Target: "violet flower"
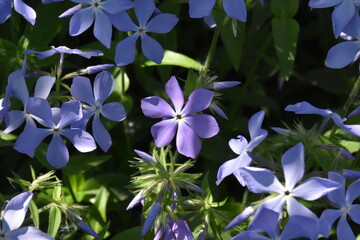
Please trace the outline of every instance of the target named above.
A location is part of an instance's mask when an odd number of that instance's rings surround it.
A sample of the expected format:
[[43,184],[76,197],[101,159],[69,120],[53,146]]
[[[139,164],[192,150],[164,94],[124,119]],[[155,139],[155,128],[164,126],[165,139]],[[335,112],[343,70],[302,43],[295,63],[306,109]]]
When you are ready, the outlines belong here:
[[30,226],[26,227],[19,228],[22,224],[25,218],[28,208],[33,196],[33,194],[29,192],[24,192],[12,198],[7,204],[4,211],[2,221],[2,225],[0,229],[0,239],[5,240],[25,239],[34,240],[54,240],[54,238],[36,228]]
[[141,107],[144,115],[153,118],[163,118],[160,122],[152,126],[151,131],[153,137],[155,141],[156,146],[161,147],[168,145],[172,141],[177,131],[176,142],[177,149],[179,153],[188,157],[195,158],[200,151],[201,147],[201,142],[199,138],[210,138],[216,135],[219,131],[219,127],[214,117],[207,114],[194,114],[208,108],[212,100],[214,93],[208,90],[200,88],[195,90],[191,93],[187,102],[184,107],[184,98],[183,93],[175,77],[173,75],[167,83],[165,87],[165,90],[170,99],[174,107],[174,109],[165,101],[161,98],[156,96],[148,97],[141,100]]
[[163,240],[191,240],[194,238],[192,233],[186,221],[182,219],[177,219],[174,223],[171,219],[167,225],[162,227],[156,234],[153,240],[160,240],[162,236],[164,236]]
[[117,29],[121,31],[134,31],[135,33],[119,42],[117,45],[116,50],[115,62],[119,66],[127,65],[133,62],[135,58],[136,46],[136,42],[140,36],[141,39],[141,46],[143,54],[149,59],[155,63],[160,64],[164,56],[164,51],[161,45],[154,39],[147,35],[148,32],[161,33],[168,33],[177,23],[179,19],[174,14],[162,13],[153,17],[150,21],[150,18],[153,14],[155,10],[155,4],[153,0],[135,0],[134,3],[135,14],[138,20],[138,26],[134,23],[126,12],[122,12],[112,16],[112,22]]
[[329,172],[329,179],[333,181],[337,182],[342,185],[340,188],[332,192],[328,193],[327,198],[339,209],[326,209],[322,214],[320,218],[320,232],[323,236],[328,237],[332,226],[339,217],[340,219],[337,225],[337,239],[342,240],[355,240],[355,236],[347,220],[347,216],[348,217],[358,224],[360,224],[360,204],[352,204],[360,195],[360,180],[356,180],[356,181],[349,185],[345,193],[346,178],[335,172]]
[[64,142],[61,137],[61,135],[65,136],[80,152],[86,152],[93,151],[96,147],[94,140],[91,135],[82,129],[74,128],[66,128],[66,127],[82,118],[82,114],[80,102],[73,100],[62,104],[61,108],[53,108],[51,109],[49,104],[46,100],[39,98],[29,98],[26,108],[27,112],[34,115],[37,121],[46,128],[29,128],[24,130],[19,136],[15,144],[14,149],[31,157],[33,157],[35,151],[38,146],[47,136],[52,135],[52,139],[48,147],[46,155],[48,163],[56,168],[61,168],[65,166],[69,159],[69,152]]
[[59,18],[67,17],[72,15],[70,22],[69,33],[71,36],[75,36],[79,35],[85,31],[95,22],[93,31],[94,35],[102,44],[108,48],[110,48],[112,35],[112,24],[110,19],[110,15],[119,13],[133,7],[133,3],[129,0],[71,0],[71,1],[79,4],[60,15]]
[[49,57],[55,54],[59,53],[62,59],[64,54],[73,54],[81,56],[88,59],[94,56],[103,56],[103,55],[102,51],[98,50],[93,50],[85,52],[81,51],[83,50],[75,49],[71,49],[65,46],[61,46],[57,47],[51,46],[51,50],[41,51],[30,50],[30,49],[25,51],[24,54],[36,54],[38,59],[44,59]]
[[263,121],[266,112],[262,110],[253,115],[249,120],[248,127],[251,139],[249,144],[246,138],[240,135],[235,139],[230,139],[229,144],[230,148],[239,156],[234,159],[228,161],[221,165],[218,171],[217,176],[217,181],[216,183],[218,186],[223,179],[233,173],[237,179],[242,186],[246,186],[244,180],[239,170],[240,168],[249,166],[252,160],[248,153],[250,152],[259,144],[265,139],[268,133],[266,130],[260,128]]
[[121,121],[125,119],[126,115],[125,109],[121,103],[115,102],[104,104],[105,100],[109,97],[114,87],[114,80],[111,74],[107,71],[103,71],[96,76],[94,83],[93,90],[89,79],[85,77],[79,76],[73,78],[73,82],[71,86],[71,93],[73,97],[87,104],[83,106],[83,112],[84,116],[81,120],[81,127],[84,128],[91,117],[94,116],[92,123],[92,129],[95,141],[97,142],[103,151],[107,152],[112,143],[111,136],[103,125],[100,120],[100,115],[113,121]]
[[15,11],[22,15],[31,25],[34,25],[36,20],[36,12],[29,6],[22,1],[24,0],[1,0],[0,5],[0,24],[4,23],[11,15],[12,13],[12,7],[14,7]]

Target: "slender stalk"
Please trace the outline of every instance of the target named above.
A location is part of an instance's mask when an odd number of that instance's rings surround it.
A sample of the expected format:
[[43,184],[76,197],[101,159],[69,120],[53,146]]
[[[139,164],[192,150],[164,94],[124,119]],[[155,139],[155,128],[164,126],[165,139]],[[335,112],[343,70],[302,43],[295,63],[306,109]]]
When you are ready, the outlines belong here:
[[216,48],[217,42],[219,38],[221,29],[221,27],[217,26],[215,29],[215,31],[212,40],[209,51],[206,58],[203,70],[203,72],[206,72],[210,67],[213,56]]

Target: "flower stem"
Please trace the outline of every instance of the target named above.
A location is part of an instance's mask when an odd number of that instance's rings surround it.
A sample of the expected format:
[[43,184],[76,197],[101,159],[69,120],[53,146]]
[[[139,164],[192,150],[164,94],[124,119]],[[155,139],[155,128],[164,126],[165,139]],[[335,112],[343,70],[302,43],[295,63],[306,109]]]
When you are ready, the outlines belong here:
[[221,28],[218,25],[215,29],[215,31],[212,40],[209,51],[206,58],[204,66],[205,67],[201,70],[204,72],[206,72],[210,67],[211,62],[215,51],[218,39],[219,39],[220,33]]

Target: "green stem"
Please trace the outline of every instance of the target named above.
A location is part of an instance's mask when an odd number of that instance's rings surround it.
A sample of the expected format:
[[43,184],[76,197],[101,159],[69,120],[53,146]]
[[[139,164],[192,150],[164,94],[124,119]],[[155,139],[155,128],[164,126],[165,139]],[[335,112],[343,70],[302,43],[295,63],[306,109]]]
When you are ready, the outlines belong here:
[[203,72],[206,72],[210,67],[211,62],[216,48],[217,42],[219,38],[221,28],[218,25],[215,29],[215,31],[212,40],[209,51],[206,58],[203,70]]

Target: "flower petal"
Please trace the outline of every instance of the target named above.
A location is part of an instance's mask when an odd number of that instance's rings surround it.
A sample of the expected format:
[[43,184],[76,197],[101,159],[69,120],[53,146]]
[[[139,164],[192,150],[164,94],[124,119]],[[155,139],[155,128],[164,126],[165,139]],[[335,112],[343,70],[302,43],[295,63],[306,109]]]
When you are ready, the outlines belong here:
[[156,146],[161,147],[166,146],[171,142],[174,137],[178,125],[175,119],[169,119],[167,120],[163,120],[155,124],[151,127],[151,133],[155,141]]
[[93,97],[93,92],[90,80],[88,78],[81,76],[77,76],[73,78],[73,81],[71,87],[71,95],[78,100],[86,103],[92,106],[95,106],[94,95]]
[[248,128],[250,135],[251,139],[253,139],[257,137],[260,134],[261,126],[262,125],[265,114],[265,112],[266,111],[262,110],[253,115],[250,119],[248,123]]
[[62,128],[71,124],[75,122],[80,120],[83,116],[82,114],[82,110],[80,102],[76,100],[71,100],[71,101],[63,103],[61,107],[61,110],[60,119],[57,125],[60,128]]
[[48,97],[51,90],[55,82],[55,77],[47,76],[42,76],[37,80],[35,88],[34,97],[42,98],[45,99]]
[[346,196],[346,203],[350,205],[360,196],[360,179],[358,179],[350,185],[349,186],[347,189]]
[[129,64],[133,62],[135,58],[136,46],[136,41],[138,38],[138,34],[134,34],[124,39],[117,44],[115,58],[115,63],[119,66],[123,66]]
[[335,172],[329,172],[328,174],[328,178],[333,181],[338,183],[342,186],[337,189],[328,193],[327,196],[329,200],[340,207],[346,205],[345,195],[345,191],[346,181],[345,177],[344,177],[339,174]]
[[227,120],[228,120],[228,118],[224,111],[218,106],[213,103],[210,105],[210,109],[216,113],[221,117]]
[[101,113],[104,117],[113,121],[121,121],[125,119],[126,117],[126,113],[124,108],[122,104],[117,102],[111,102],[113,103],[109,103],[102,106],[102,109]]
[[147,30],[148,32],[161,33],[167,33],[172,30],[179,20],[174,14],[165,13],[163,14],[158,15],[151,19],[147,25]]
[[320,234],[327,238],[328,237],[332,226],[335,221],[342,215],[342,211],[337,209],[327,209],[323,211],[320,217],[319,222]]
[[21,125],[25,120],[25,113],[22,111],[17,110],[13,110],[8,112],[5,117],[6,129],[5,127],[4,133],[9,133],[15,130],[19,127],[21,126]]
[[13,3],[14,3],[14,7],[15,11],[16,11],[20,14],[32,25],[36,24],[35,23],[36,17],[36,12],[30,7],[21,0],[14,0]]
[[73,15],[77,12],[82,9],[82,6],[83,5],[79,4],[77,5],[73,7],[72,7],[64,12],[58,17],[61,18],[69,17]]
[[126,209],[127,210],[131,209],[138,204],[139,204],[144,197],[143,194],[143,190],[139,191],[138,193],[132,200],[129,204]]
[[342,186],[338,183],[330,180],[318,177],[313,177],[308,179],[302,183],[294,189],[293,194],[295,196],[306,200],[311,201],[315,200],[329,193],[330,192],[335,190]]
[[311,218],[315,220],[316,221],[318,221],[318,219],[316,215],[310,210],[306,207],[300,203],[294,198],[292,197],[288,197],[286,198],[287,204],[287,211],[290,217],[295,216],[297,215]]
[[219,185],[222,180],[226,177],[230,175],[240,167],[242,156],[241,155],[237,157],[237,158],[229,160],[222,164],[219,168],[217,174],[217,179],[216,184]]
[[242,83],[238,81],[223,81],[221,82],[214,82],[213,85],[213,89],[216,90],[220,90],[233,87],[238,85]]
[[352,204],[348,212],[348,213],[351,219],[358,224],[360,224],[360,205],[358,204],[354,204],[353,206]]
[[175,117],[176,114],[169,104],[161,98],[156,96],[151,96],[153,97],[148,97],[141,100],[141,108],[145,116],[153,118]]
[[77,223],[77,226],[86,233],[96,238],[101,239],[101,238],[88,224],[83,221],[81,221]]
[[176,141],[176,144],[178,152],[183,155],[192,158],[196,158],[201,149],[201,142],[199,138],[196,134],[187,124],[183,123],[179,123],[178,125],[178,129]]
[[335,45],[329,50],[327,57],[325,61],[325,65],[330,68],[339,69],[351,64],[360,50],[360,42],[358,41],[345,41],[347,42],[342,42]]
[[189,125],[189,126],[199,137],[204,138],[210,138],[214,136],[219,132],[219,128],[218,124],[213,116],[206,114],[200,114],[196,115],[193,115],[185,117],[184,118],[185,123]]
[[67,148],[64,142],[59,134],[54,134],[50,143],[47,150],[46,156],[47,160],[50,164],[52,166],[56,168],[61,168],[65,166],[68,162],[69,158],[69,153]]
[[41,124],[43,124],[47,127],[51,128],[55,126],[55,124],[53,118],[51,109],[49,104],[45,99],[39,98],[29,98],[29,99],[26,105],[26,111],[31,114],[41,119],[42,120]]
[[96,149],[96,145],[93,137],[87,132],[81,129],[76,129],[72,128],[70,129],[63,129],[61,133],[64,136],[69,139],[77,150],[83,153],[88,152],[90,152]]
[[341,217],[338,223],[337,228],[337,234],[338,240],[355,240],[355,236],[351,228],[346,219],[346,216],[341,216]]
[[309,7],[314,8],[325,8],[335,6],[341,3],[344,0],[310,0],[309,5]]
[[104,71],[96,75],[96,77],[94,83],[94,93],[95,101],[100,103],[102,104],[110,95],[113,90],[114,86],[114,81],[113,77],[110,72],[106,71]]
[[29,227],[24,227],[10,232],[5,235],[6,239],[13,240],[27,240],[31,239],[42,240],[55,240],[54,238],[36,228],[31,226]]
[[229,141],[229,145],[233,152],[240,155],[244,150],[248,144],[248,142],[244,136],[238,135],[236,140],[234,138]]
[[350,21],[355,13],[356,9],[354,1],[347,1],[345,0],[334,8],[332,15],[333,24],[334,32],[335,37],[337,38],[344,29],[346,26]]
[[267,208],[262,208],[261,211],[261,217],[258,217],[252,221],[251,226],[249,226],[248,230],[255,230],[260,229],[262,233],[263,231],[267,233],[271,238],[272,239],[277,239],[278,235],[278,231],[277,228],[279,217],[279,213]]
[[215,4],[216,0],[190,0],[189,3],[189,13],[191,18],[201,18],[206,16],[210,14]]
[[352,37],[358,39],[360,39],[360,28],[359,30],[360,22],[360,16],[358,14],[354,14],[353,18],[350,21],[346,26],[343,32]]
[[166,84],[165,86],[165,90],[167,94],[172,102],[175,108],[176,113],[180,113],[182,108],[184,104],[184,97],[183,93],[175,76],[172,76]]
[[191,93],[185,106],[183,109],[182,113],[186,115],[187,115],[199,112],[204,110],[209,107],[210,104],[213,98],[214,94],[212,91],[200,88],[195,90]]
[[7,233],[14,230],[19,228],[22,224],[25,218],[28,208],[33,196],[33,194],[29,192],[24,192],[12,198],[7,204],[4,211],[2,220],[2,233]]
[[14,149],[18,151],[19,152],[29,155],[31,157],[33,157],[35,151],[38,146],[45,138],[51,134],[51,131],[48,129],[32,128],[28,128],[21,133],[15,143]]
[[25,106],[29,98],[28,88],[27,87],[25,79],[21,71],[22,70],[16,70],[9,75],[8,80],[8,84],[11,97],[12,96],[13,96],[22,102],[24,106]]
[[114,14],[127,10],[133,7],[134,7],[134,3],[132,1],[128,0],[121,0],[123,1],[115,0],[107,0],[100,3],[103,10],[107,12],[107,13]]
[[253,215],[255,211],[253,207],[247,207],[238,215],[226,226],[225,230],[227,230],[234,227],[239,224],[247,220],[249,217]]
[[143,54],[150,60],[158,64],[160,64],[161,63],[164,56],[164,51],[161,45],[154,39],[150,37],[146,34],[143,34],[141,38],[141,45]]
[[12,11],[11,6],[11,0],[5,0],[0,2],[0,24],[4,23],[11,15],[11,9]]
[[107,152],[110,147],[111,147],[112,141],[110,134],[108,132],[101,122],[98,114],[95,114],[93,119],[92,126],[93,133],[95,141],[99,144],[100,148],[105,152]]
[[322,109],[315,107],[307,102],[305,101],[301,102],[300,102],[293,105],[288,105],[285,109],[285,111],[292,111],[296,114],[315,114],[322,115],[324,118],[332,113],[329,109]]
[[297,239],[301,238],[314,239],[318,239],[319,232],[318,227],[318,223],[315,219],[307,217],[296,215],[298,216],[292,216],[287,223],[282,232],[280,236],[280,239]]
[[94,35],[105,47],[110,48],[111,43],[112,31],[112,24],[110,20],[106,14],[101,10],[97,10],[96,12],[95,10],[95,22],[93,31]]
[[153,13],[155,9],[155,4],[153,0],[135,0],[135,5],[134,7],[136,16],[139,22],[139,26],[141,27],[145,26],[149,19]]
[[292,190],[296,184],[296,183],[300,181],[304,174],[304,170],[305,166],[304,161],[304,148],[301,142],[295,146],[288,150],[284,153],[281,159],[282,166],[284,171],[285,181],[285,186],[287,190]]
[[88,29],[92,24],[94,20],[95,16],[94,12],[93,12],[92,8],[88,7],[80,10],[73,15],[70,20],[70,24],[69,33],[71,36],[75,36],[79,35]]
[[124,11],[117,14],[111,15],[109,16],[111,21],[115,28],[116,28],[121,31],[137,31],[138,28],[131,19],[127,12]]
[[144,223],[142,230],[141,236],[145,236],[145,235],[150,229],[154,223],[161,210],[161,204],[158,202],[154,202],[151,207],[149,212]]
[[148,154],[142,151],[138,150],[134,149],[136,150],[134,150],[137,155],[143,160],[144,160],[144,162],[151,164],[156,164],[157,161],[151,156]]
[[236,19],[242,22],[246,22],[247,15],[246,6],[244,0],[223,0],[223,6],[226,13],[229,17]]

